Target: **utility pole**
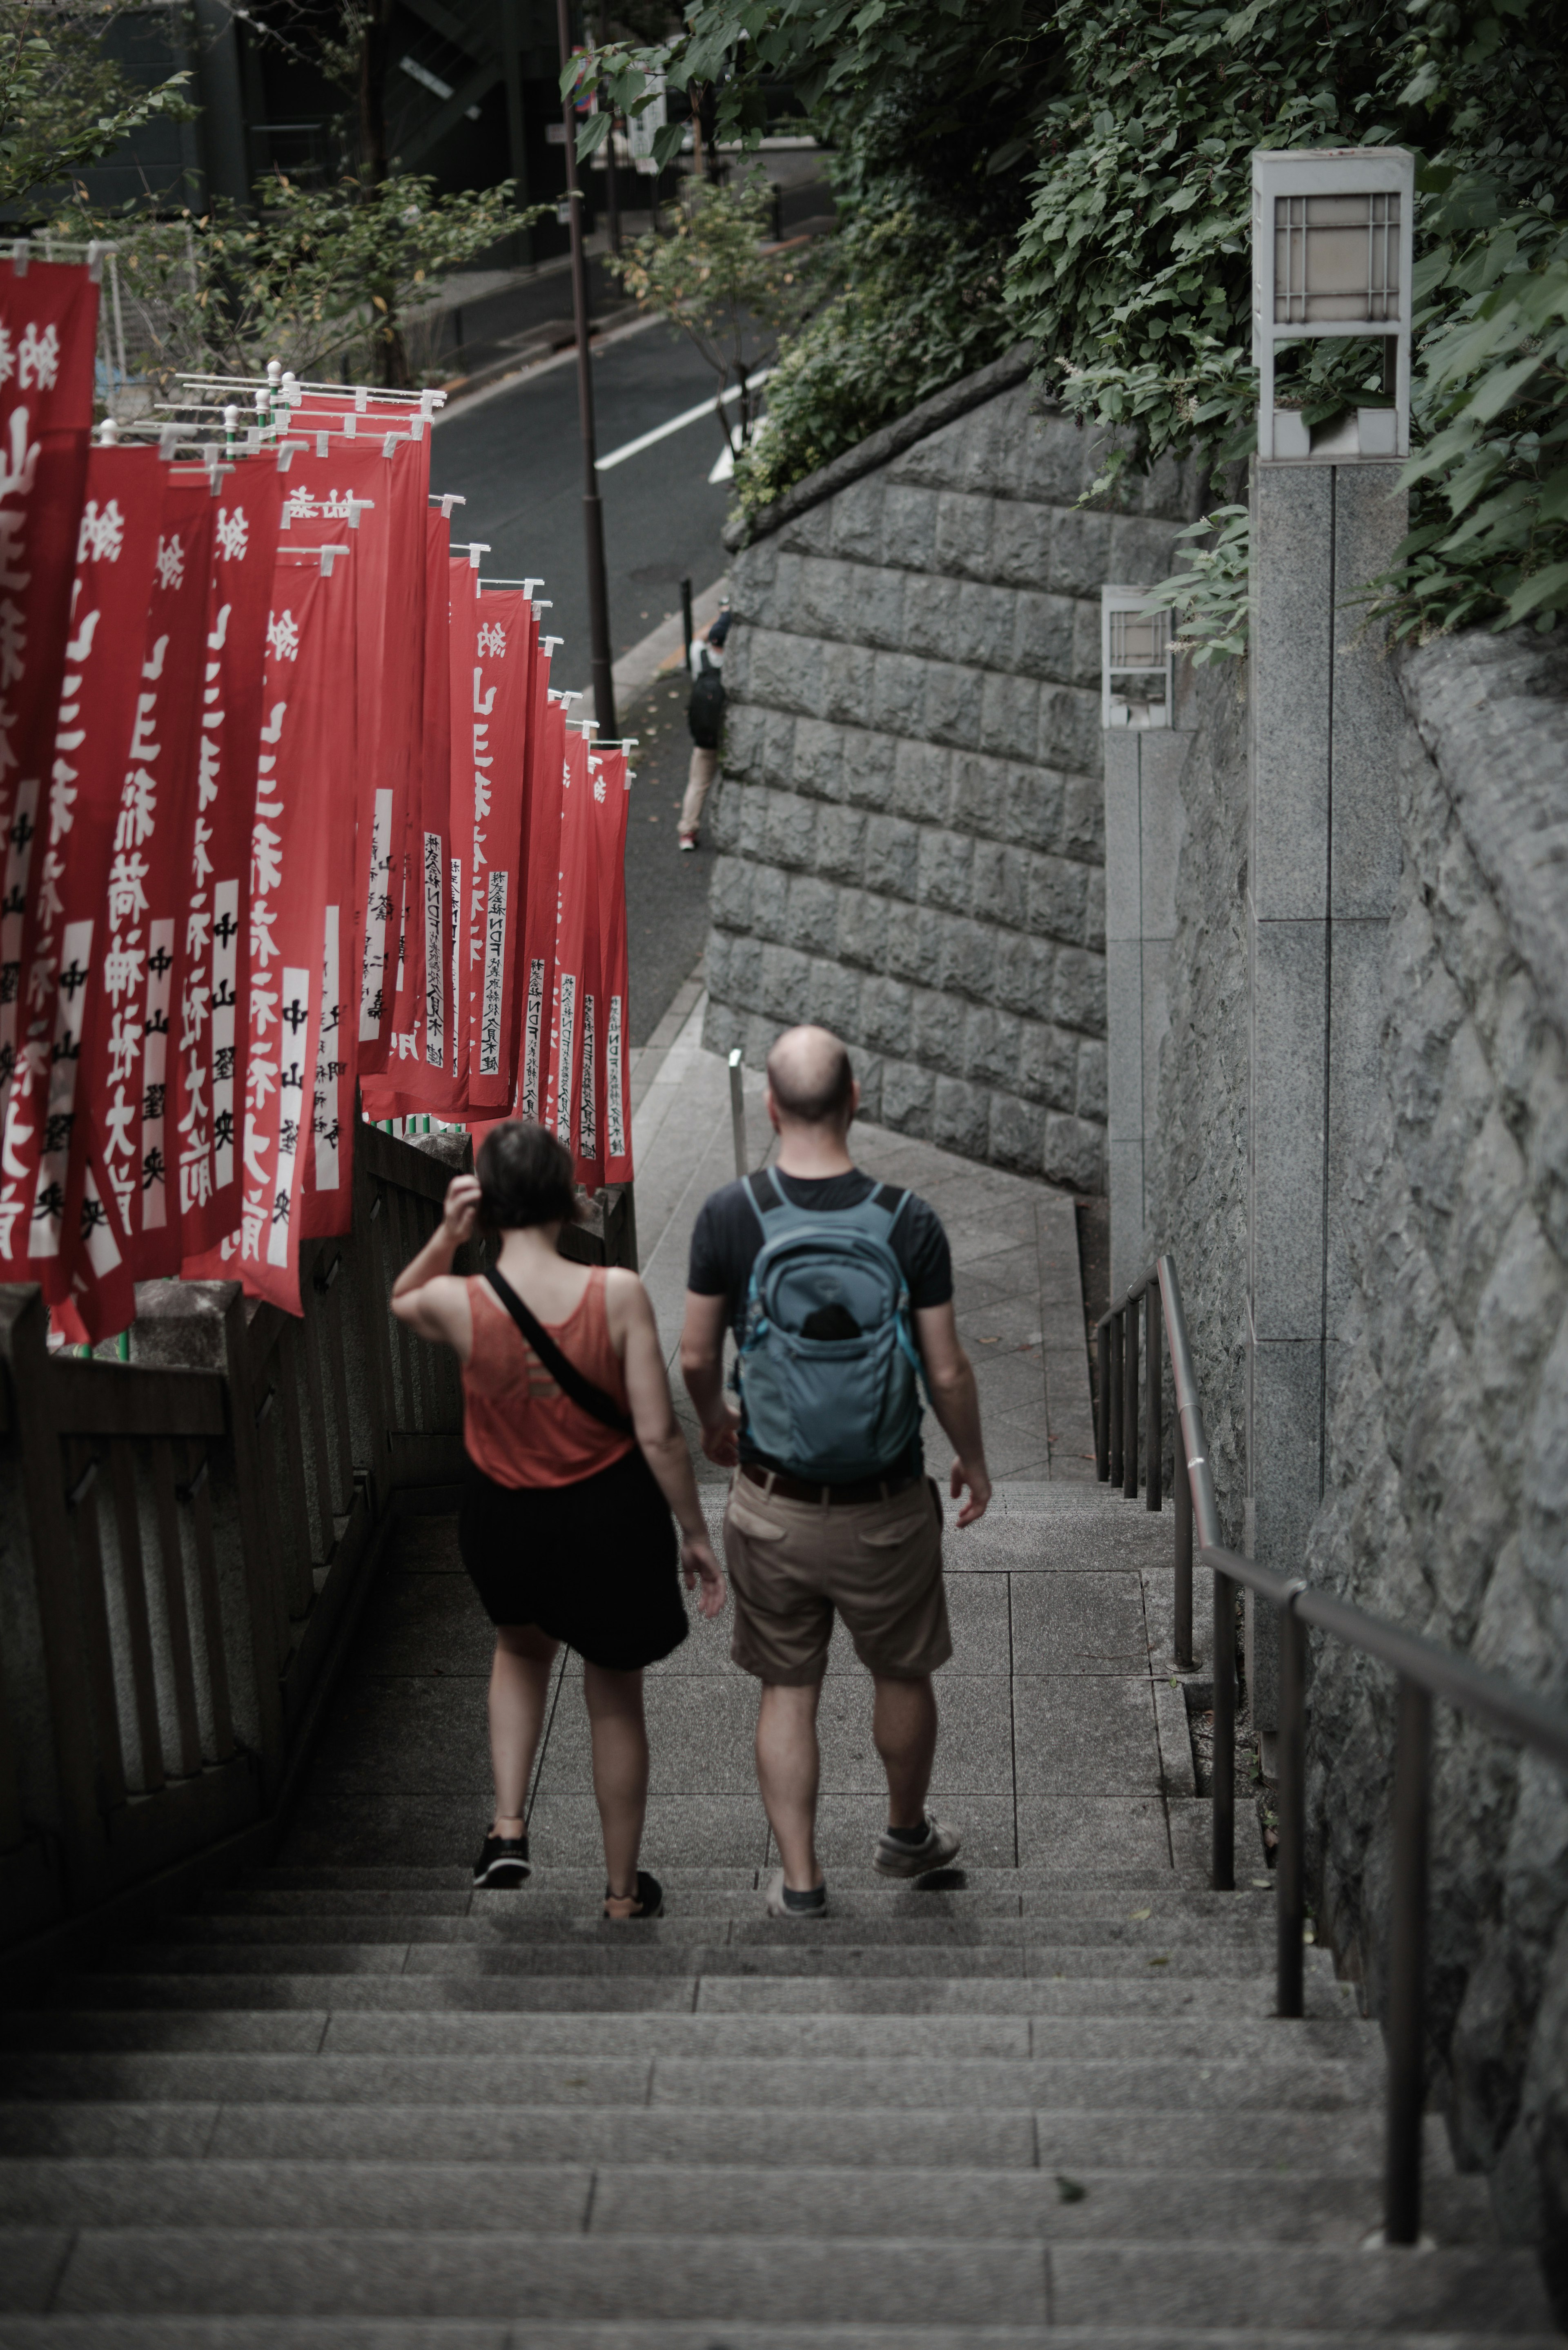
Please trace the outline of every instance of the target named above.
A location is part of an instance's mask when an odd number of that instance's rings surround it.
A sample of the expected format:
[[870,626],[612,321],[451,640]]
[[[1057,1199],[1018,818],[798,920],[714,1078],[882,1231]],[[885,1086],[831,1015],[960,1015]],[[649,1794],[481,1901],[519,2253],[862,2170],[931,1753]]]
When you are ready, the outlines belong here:
[[[612,740],[617,734],[601,499],[597,482],[587,273],[584,237],[583,202],[577,178],[575,113],[572,95],[562,98],[577,361],[579,418],[584,469],[584,517],[591,642],[591,668],[596,717],[601,740]],[[572,60],[568,0],[556,0],[558,42],[563,76]]]

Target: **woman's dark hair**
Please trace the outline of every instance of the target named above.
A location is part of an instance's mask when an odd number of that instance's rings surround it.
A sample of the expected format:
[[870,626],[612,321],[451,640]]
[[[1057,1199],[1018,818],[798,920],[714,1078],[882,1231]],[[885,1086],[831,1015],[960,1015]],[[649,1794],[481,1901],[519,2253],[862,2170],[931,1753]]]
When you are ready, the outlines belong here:
[[499,1232],[574,1221],[576,1211],[573,1160],[567,1149],[542,1124],[519,1118],[497,1126],[486,1136],[478,1153],[475,1169],[482,1189],[480,1221],[488,1231]]

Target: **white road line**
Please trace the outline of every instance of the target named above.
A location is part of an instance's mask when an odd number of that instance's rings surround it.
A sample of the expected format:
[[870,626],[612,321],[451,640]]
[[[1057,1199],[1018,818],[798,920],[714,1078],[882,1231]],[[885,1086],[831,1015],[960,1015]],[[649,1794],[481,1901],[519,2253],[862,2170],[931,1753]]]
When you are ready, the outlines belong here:
[[[715,401],[707,400],[597,461],[597,471],[609,470],[692,423],[713,413]],[[739,397],[739,386],[731,386],[718,397],[722,404]],[[765,381],[774,370],[764,369],[749,379],[752,389]]]

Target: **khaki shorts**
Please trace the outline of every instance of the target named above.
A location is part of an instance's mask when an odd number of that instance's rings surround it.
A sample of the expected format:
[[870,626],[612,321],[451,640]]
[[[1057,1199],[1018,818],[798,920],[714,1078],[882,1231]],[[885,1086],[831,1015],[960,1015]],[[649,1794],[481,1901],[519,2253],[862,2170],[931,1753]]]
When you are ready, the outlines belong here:
[[813,1686],[825,1673],[835,1611],[842,1617],[860,1661],[876,1676],[907,1679],[924,1677],[949,1661],[951,1646],[942,1575],[940,1503],[934,1484],[923,1478],[888,1500],[845,1506],[826,1506],[783,1498],[738,1475],[732,1484],[724,1517],[724,1545],[735,1607],[732,1652],[734,1662],[769,1684]]

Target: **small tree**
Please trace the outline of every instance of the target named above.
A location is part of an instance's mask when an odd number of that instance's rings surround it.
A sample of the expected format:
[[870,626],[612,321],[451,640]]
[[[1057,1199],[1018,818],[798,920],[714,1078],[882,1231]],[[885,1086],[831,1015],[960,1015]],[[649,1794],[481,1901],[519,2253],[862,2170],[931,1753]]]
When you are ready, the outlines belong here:
[[78,170],[104,157],[134,130],[159,115],[191,120],[195,110],[182,93],[189,73],[180,71],[151,90],[140,89],[102,51],[103,35],[123,9],[91,0],[0,0],[0,204],[16,207],[32,197],[57,196]]
[[[737,457],[752,444],[759,420],[753,379],[777,356],[781,333],[800,320],[811,306],[815,277],[803,250],[763,242],[772,220],[772,192],[760,171],[735,188],[716,187],[696,179],[684,189],[671,234],[644,234],[628,252],[606,261],[642,307],[665,317],[690,339],[719,379],[714,409],[728,448]],[[733,385],[738,392],[733,430],[725,414],[725,395]]]

